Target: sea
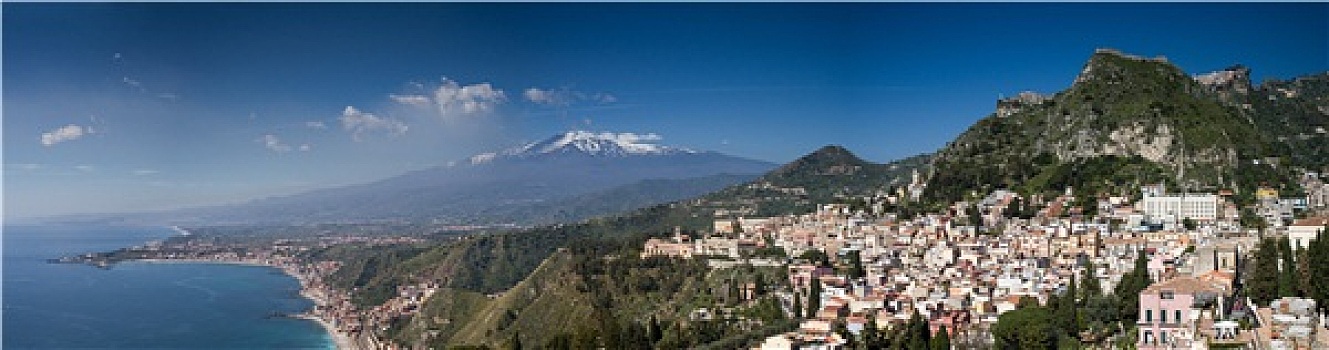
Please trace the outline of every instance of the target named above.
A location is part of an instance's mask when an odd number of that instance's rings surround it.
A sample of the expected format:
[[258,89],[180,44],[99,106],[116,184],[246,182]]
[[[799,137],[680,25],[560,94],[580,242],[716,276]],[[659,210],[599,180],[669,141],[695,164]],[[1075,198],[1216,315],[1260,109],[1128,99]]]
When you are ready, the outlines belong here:
[[126,262],[105,269],[79,264],[52,264],[45,260],[68,255],[117,249],[180,234],[171,229],[155,227],[59,226],[3,226],[2,327],[2,349],[59,349],[82,348],[117,349],[189,349],[212,348],[250,349],[330,349],[336,346],[330,335],[314,321],[281,316],[307,311],[314,306],[312,302],[299,296],[299,281],[272,267],[194,263]]

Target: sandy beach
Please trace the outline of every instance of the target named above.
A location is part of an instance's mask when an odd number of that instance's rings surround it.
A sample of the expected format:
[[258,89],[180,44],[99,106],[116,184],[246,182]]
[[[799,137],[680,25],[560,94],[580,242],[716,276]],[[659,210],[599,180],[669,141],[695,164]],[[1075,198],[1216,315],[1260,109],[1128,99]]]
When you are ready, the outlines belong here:
[[307,314],[298,314],[291,317],[312,320],[316,322],[325,329],[328,334],[332,337],[338,350],[358,350],[359,348],[352,339],[345,334],[336,330],[336,328],[330,323],[324,319]]
[[[311,311],[297,315],[295,317],[313,320],[317,322],[333,339],[337,349],[342,350],[359,350],[361,347],[345,333],[339,331],[330,321],[318,316],[314,315],[315,309]],[[283,268],[282,271],[300,281],[302,287],[300,293],[301,296],[315,303],[315,307],[327,305],[328,301],[322,296],[315,295],[307,286],[308,281],[304,280],[301,276]]]

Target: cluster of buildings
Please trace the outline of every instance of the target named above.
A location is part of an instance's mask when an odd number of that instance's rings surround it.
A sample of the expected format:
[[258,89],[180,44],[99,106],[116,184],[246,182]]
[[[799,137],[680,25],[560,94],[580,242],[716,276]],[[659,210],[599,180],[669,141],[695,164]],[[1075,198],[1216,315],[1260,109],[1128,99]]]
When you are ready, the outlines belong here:
[[[1313,342],[1327,335],[1318,316],[1301,312],[1292,326],[1279,326],[1281,317],[1268,317],[1251,328],[1241,329],[1236,320],[1270,310],[1266,305],[1254,305],[1234,293],[1240,261],[1257,244],[1258,236],[1240,228],[1235,207],[1221,194],[1169,193],[1161,185],[1144,188],[1137,202],[1127,198],[1101,198],[1097,217],[1084,217],[1067,205],[1075,199],[1071,193],[1049,199],[1025,198],[1043,208],[1033,219],[1011,218],[1003,212],[1019,194],[998,190],[974,205],[958,202],[947,215],[932,214],[906,219],[889,215],[872,215],[837,204],[823,205],[814,213],[777,217],[715,220],[713,234],[695,238],[677,233],[671,238],[648,240],[641,255],[692,258],[719,255],[741,260],[757,249],[780,248],[791,258],[815,249],[835,260],[857,251],[866,272],[862,278],[851,278],[831,267],[792,258],[787,266],[792,291],[783,293],[785,308],[792,313],[794,293],[805,302],[816,297],[822,308],[803,321],[798,331],[767,338],[767,348],[839,348],[845,340],[831,330],[833,322],[842,322],[856,335],[871,323],[883,329],[903,325],[917,310],[935,331],[945,328],[955,341],[991,344],[989,330],[1001,314],[1015,309],[1022,298],[1033,298],[1042,303],[1067,289],[1070,281],[1092,267],[1104,291],[1111,292],[1122,276],[1132,270],[1138,254],[1146,254],[1148,274],[1155,283],[1140,293],[1134,345],[1142,349],[1205,348],[1212,344],[1275,346],[1294,343],[1294,348],[1329,348],[1329,342]],[[1301,219],[1267,234],[1289,235],[1291,244],[1304,247],[1329,218]],[[1303,301],[1283,301],[1272,306],[1273,314],[1283,309],[1308,311]],[[971,225],[969,215],[980,215],[987,229],[983,232]],[[820,295],[809,295],[811,284],[820,284]],[[965,213],[977,206],[979,213]],[[1259,337],[1263,332],[1279,335]],[[1124,225],[1105,224],[1116,220]]]

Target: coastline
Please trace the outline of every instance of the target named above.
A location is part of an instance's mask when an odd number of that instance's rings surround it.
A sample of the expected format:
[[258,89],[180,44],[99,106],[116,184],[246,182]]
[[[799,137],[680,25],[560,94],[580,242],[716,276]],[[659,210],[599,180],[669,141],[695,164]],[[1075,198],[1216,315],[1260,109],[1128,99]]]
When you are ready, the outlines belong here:
[[288,315],[288,317],[314,321],[319,324],[333,341],[336,350],[357,350],[361,349],[351,337],[337,329],[331,321],[318,316],[316,312],[317,308],[328,304],[327,300],[314,294],[309,287],[309,281],[304,277],[294,271],[293,267],[283,266],[261,262],[249,261],[198,259],[139,259],[134,261],[152,264],[209,264],[266,267],[274,268],[286,275],[296,279],[300,285],[300,296],[311,301],[315,304],[311,310],[296,314]]
[[358,349],[352,339],[343,333],[336,330],[334,326],[326,320],[306,313],[291,315],[294,318],[310,320],[314,321],[324,328],[324,329],[333,341],[336,349],[343,350],[349,350]]

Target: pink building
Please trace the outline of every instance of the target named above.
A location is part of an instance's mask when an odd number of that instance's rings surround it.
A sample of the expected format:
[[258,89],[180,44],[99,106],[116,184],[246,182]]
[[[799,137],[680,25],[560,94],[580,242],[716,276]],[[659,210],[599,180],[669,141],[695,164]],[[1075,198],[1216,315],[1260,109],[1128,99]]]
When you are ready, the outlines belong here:
[[1222,283],[1187,277],[1180,277],[1151,285],[1140,293],[1139,300],[1138,341],[1137,345],[1140,350],[1190,348],[1192,340],[1197,338],[1195,320],[1198,316],[1197,312],[1205,308],[1208,303],[1218,302],[1220,297],[1225,297],[1228,291]]

